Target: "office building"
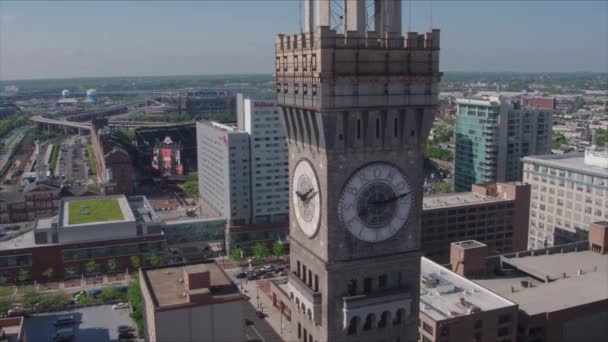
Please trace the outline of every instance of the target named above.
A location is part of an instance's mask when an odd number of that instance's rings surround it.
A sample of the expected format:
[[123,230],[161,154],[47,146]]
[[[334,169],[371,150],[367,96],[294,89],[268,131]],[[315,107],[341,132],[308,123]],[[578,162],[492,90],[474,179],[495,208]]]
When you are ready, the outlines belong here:
[[244,312],[245,300],[236,286],[217,264],[212,261],[201,263],[140,269],[139,276],[139,283],[142,295],[143,307],[144,332],[146,341],[245,341],[245,323]]
[[571,242],[588,240],[588,224],[598,221],[608,220],[608,152],[594,147],[585,152],[529,157],[523,158],[524,170],[524,182],[532,185],[531,194],[530,225],[528,243],[530,249],[547,247]]
[[18,317],[0,318],[0,341],[7,342],[25,342],[27,339],[25,333],[25,317],[21,316],[22,317]]
[[516,102],[497,97],[481,97],[477,98],[456,99],[457,115],[455,131],[455,150],[454,187],[456,192],[469,191],[471,185],[489,183],[521,180],[522,169],[521,164],[521,158],[525,156],[546,154],[550,153],[552,117],[551,111],[529,107],[522,107]]
[[94,153],[96,168],[96,175],[103,193],[108,195],[117,194],[131,194],[133,191],[133,169],[131,156],[124,148],[117,145],[113,139],[112,135],[112,131],[108,126],[108,120],[104,118],[100,118],[92,120],[91,137],[91,146]]
[[[345,33],[332,30],[339,23],[332,23],[329,1],[308,0],[304,2],[304,33],[292,35],[278,34],[275,43],[275,78],[278,103],[288,138],[290,190],[290,274],[283,298],[289,298],[292,331],[298,341],[413,341],[417,335],[420,259],[423,159],[421,145],[427,140],[437,108],[438,98],[440,33],[437,29],[422,35],[412,31],[402,36],[401,1],[375,1],[375,6],[367,6],[365,1],[349,1],[347,9],[342,14]],[[373,29],[368,30],[367,17],[375,17]]]
[[602,341],[608,333],[608,270],[607,238],[608,222],[600,222],[590,225],[590,240],[492,257],[487,257],[487,249],[483,244],[473,241],[464,241],[465,247],[454,244],[451,256],[451,267],[453,271],[471,280],[480,286],[517,305],[520,310],[517,319],[517,341],[535,342]]
[[282,125],[274,102],[248,99],[238,96],[239,106],[237,112],[237,124],[223,124],[205,121],[197,123],[199,191],[204,210],[207,214],[226,217],[229,225],[246,225],[285,224],[287,220],[288,206],[288,177],[287,154],[284,129]]
[[470,192],[452,193],[424,196],[423,201],[422,224],[422,249],[426,257],[440,264],[449,263],[450,243],[464,239],[477,240],[487,245],[491,255],[526,250],[527,246],[530,200],[530,185],[516,182],[510,183],[493,183],[481,185],[473,185]]
[[[418,341],[425,342],[466,341],[478,342],[487,341],[514,342],[517,332],[518,305],[488,290],[468,279],[424,257],[421,260],[421,281],[420,286],[419,337]],[[459,244],[464,248],[477,243],[474,241],[466,241]]]
[[[28,271],[32,280],[41,281],[50,278],[44,275],[51,269],[51,278],[78,278],[85,274],[95,274],[108,271],[122,271],[133,267],[131,257],[138,257],[142,265],[146,264],[150,255],[162,256],[165,252],[165,238],[162,232],[162,224],[145,197],[137,196],[127,198],[123,195],[97,196],[83,198],[62,198],[58,215],[48,218],[36,220],[33,224],[23,229],[9,239],[0,241],[0,274],[11,283],[16,282],[17,274],[22,270]],[[110,266],[109,259],[113,259],[117,262]],[[86,265],[94,261],[94,268]]]
[[556,97],[527,97],[523,96],[521,100],[523,106],[527,106],[537,108],[548,110],[552,110],[556,109]]

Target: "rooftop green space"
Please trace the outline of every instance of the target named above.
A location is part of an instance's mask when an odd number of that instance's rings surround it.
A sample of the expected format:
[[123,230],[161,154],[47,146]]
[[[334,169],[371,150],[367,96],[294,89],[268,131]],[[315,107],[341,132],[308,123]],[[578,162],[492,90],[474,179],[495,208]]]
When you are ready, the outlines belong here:
[[68,224],[72,225],[75,224],[83,224],[96,222],[119,221],[124,219],[120,206],[117,199],[105,199],[78,200],[68,202]]

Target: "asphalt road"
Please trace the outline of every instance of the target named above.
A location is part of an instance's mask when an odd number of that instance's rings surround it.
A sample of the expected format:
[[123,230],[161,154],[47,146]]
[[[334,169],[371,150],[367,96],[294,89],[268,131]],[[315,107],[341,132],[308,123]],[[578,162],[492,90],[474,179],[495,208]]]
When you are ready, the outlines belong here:
[[120,325],[129,325],[134,326],[127,315],[129,311],[125,309],[117,310],[112,310],[111,305],[105,305],[90,307],[67,311],[48,313],[33,316],[26,319],[25,324],[25,331],[28,341],[51,341],[57,330],[53,323],[59,316],[63,316],[67,314],[74,315],[76,319],[79,323],[73,325],[75,332],[75,341],[97,342],[98,341],[115,341],[118,339],[117,328]]
[[[246,321],[246,326],[245,333],[246,341],[254,342],[281,342],[283,341],[277,333],[273,329],[268,323],[265,319],[256,316],[256,310],[252,304],[248,300],[245,304],[244,314]],[[253,324],[247,325],[247,320]]]
[[57,174],[61,176],[65,176],[65,179],[73,179],[77,182],[86,183],[87,178],[87,171],[84,162],[84,153],[86,153],[86,147],[75,147],[73,139],[67,139],[64,143],[60,152],[59,157]]

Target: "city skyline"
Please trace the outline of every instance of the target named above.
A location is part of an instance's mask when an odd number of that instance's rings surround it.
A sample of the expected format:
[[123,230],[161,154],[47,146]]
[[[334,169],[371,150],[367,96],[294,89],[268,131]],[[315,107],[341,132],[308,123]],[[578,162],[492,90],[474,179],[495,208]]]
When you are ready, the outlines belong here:
[[[300,30],[300,1],[216,1],[128,2],[4,2],[0,3],[0,80],[91,77],[237,74],[268,74],[272,72],[272,47],[276,32],[296,32]],[[404,30],[426,32],[432,25],[442,30],[442,71],[525,72],[608,72],[608,42],[605,38],[608,27],[608,2],[479,2],[413,1],[411,17],[407,0],[403,6]]]

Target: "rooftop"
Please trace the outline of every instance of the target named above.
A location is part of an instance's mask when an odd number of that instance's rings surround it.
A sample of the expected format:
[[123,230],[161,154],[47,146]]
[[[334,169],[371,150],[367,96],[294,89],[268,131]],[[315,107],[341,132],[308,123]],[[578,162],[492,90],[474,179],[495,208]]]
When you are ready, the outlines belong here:
[[438,321],[485,311],[514,306],[516,304],[499,296],[467,279],[422,256],[421,263],[420,311],[424,313],[436,321]]
[[64,227],[88,225],[103,223],[125,221],[134,221],[135,218],[126,197],[123,194],[118,196],[106,196],[86,199],[78,198],[66,198],[62,203],[63,218],[62,225]]
[[459,193],[451,193],[431,195],[429,196],[425,195],[423,198],[423,210],[432,209],[452,207],[466,205],[471,205],[495,202],[511,201],[491,196],[484,196],[470,192],[461,192]]
[[576,152],[578,153],[555,154],[550,155],[530,156],[522,158],[526,162],[537,163],[546,166],[558,168],[581,173],[588,173],[603,177],[608,177],[608,169],[598,166],[584,164],[585,156],[584,152]]
[[213,299],[232,300],[241,300],[240,293],[237,288],[219,266],[215,262],[197,263],[196,264],[162,267],[142,270],[146,283],[145,285],[150,293],[157,309],[161,308],[176,307],[184,305],[193,305],[185,294],[192,291],[200,291],[205,289],[187,289],[184,280],[184,271],[191,273],[196,273],[209,272],[210,285],[207,289]]
[[[534,255],[525,252],[524,257],[517,257],[513,254],[501,257],[503,263],[513,270],[507,270],[504,275],[481,280],[475,280],[476,283],[518,304],[521,310],[525,311],[528,315],[550,312],[608,299],[608,255],[603,255],[590,251],[584,250],[561,253]],[[561,298],[557,302],[555,298]]]
[[465,249],[475,248],[480,247],[486,246],[486,245],[480,242],[473,240],[469,240],[465,241],[453,242],[453,244],[457,245]]

